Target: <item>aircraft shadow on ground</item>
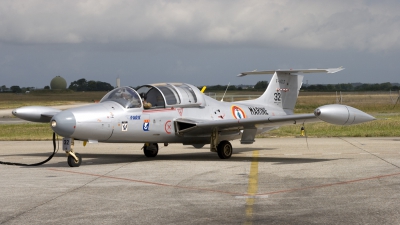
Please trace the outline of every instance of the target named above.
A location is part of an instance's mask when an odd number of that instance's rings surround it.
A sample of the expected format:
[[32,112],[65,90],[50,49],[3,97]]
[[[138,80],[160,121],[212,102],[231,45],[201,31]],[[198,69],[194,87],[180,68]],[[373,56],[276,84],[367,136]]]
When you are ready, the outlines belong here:
[[[130,163],[152,161],[187,161],[218,162],[250,162],[254,159],[252,155],[244,155],[239,153],[248,152],[270,150],[275,150],[271,148],[267,149],[253,148],[240,148],[234,149],[234,152],[231,158],[226,160],[220,159],[216,153],[212,152],[205,148],[203,148],[205,152],[191,152],[189,148],[187,153],[170,154],[167,149],[163,150],[161,149],[158,155],[154,158],[150,158],[146,157],[142,154],[112,154],[86,153],[78,152],[81,154],[83,161],[81,166],[85,166],[107,164]],[[262,163],[285,164],[294,164],[313,163],[337,160],[337,159],[314,158],[296,157],[273,157],[262,155],[257,156],[257,161]],[[54,155],[53,159],[39,167],[63,167],[67,166],[67,157],[65,153],[60,151]],[[37,162],[44,160],[51,154],[49,153],[32,153],[28,154],[4,155],[0,157],[37,157]],[[16,159],[12,162],[18,162],[18,159]],[[12,161],[8,160],[4,159],[4,161]],[[19,162],[20,163],[26,163],[24,162]]]

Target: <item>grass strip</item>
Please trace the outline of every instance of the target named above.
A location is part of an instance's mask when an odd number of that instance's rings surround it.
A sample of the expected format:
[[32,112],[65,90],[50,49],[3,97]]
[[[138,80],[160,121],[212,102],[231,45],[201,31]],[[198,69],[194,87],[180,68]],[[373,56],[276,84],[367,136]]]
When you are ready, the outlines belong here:
[[[334,125],[323,122],[305,124],[306,133],[308,137],[396,137],[400,136],[400,115],[395,115],[393,116],[389,116],[383,117],[377,116],[377,120],[365,123],[355,125],[347,126]],[[300,136],[302,124],[298,124],[292,125],[283,126],[275,130],[265,133],[259,135],[256,137],[289,137]]]
[[4,124],[0,125],[0,141],[37,141],[52,140],[52,135],[53,131],[50,127],[49,123],[26,123],[22,124]]

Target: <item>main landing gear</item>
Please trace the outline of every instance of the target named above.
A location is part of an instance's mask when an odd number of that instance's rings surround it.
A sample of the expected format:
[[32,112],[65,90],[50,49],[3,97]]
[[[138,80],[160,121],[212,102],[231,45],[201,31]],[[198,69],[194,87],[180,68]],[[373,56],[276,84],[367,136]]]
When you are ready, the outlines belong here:
[[144,155],[147,157],[156,157],[158,153],[159,148],[157,143],[145,143],[142,149],[143,149]]
[[225,140],[220,142],[217,147],[217,151],[219,158],[223,159],[227,159],[230,158],[233,152],[233,150],[232,146],[230,142]]
[[217,152],[220,159],[227,159],[231,157],[233,152],[233,150],[232,146],[230,142],[226,140],[224,140],[218,143],[219,136],[217,128],[214,128],[211,135],[210,151],[213,152]]

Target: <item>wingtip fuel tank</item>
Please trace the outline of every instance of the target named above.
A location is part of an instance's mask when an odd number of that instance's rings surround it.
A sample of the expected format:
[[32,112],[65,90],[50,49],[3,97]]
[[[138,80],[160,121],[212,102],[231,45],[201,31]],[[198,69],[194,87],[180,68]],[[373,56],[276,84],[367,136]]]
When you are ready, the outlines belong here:
[[12,113],[15,116],[22,119],[33,122],[49,122],[52,116],[60,112],[61,112],[61,110],[49,107],[39,106],[27,106],[19,108],[13,110]]
[[361,123],[375,120],[374,117],[362,111],[352,107],[344,105],[336,104],[329,105],[325,105],[317,108],[314,111],[315,116],[320,119],[328,123],[339,125],[352,125]]

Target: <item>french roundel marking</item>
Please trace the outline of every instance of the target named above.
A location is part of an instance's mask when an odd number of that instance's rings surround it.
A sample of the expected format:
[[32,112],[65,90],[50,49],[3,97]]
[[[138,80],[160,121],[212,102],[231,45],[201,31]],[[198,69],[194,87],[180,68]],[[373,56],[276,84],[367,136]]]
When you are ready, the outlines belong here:
[[172,125],[170,120],[168,120],[165,124],[165,131],[167,134],[171,134],[172,127],[171,129],[171,127]]
[[244,109],[243,111],[240,107],[233,105],[231,108],[232,114],[235,119],[241,119],[246,118],[246,113],[245,115]]

